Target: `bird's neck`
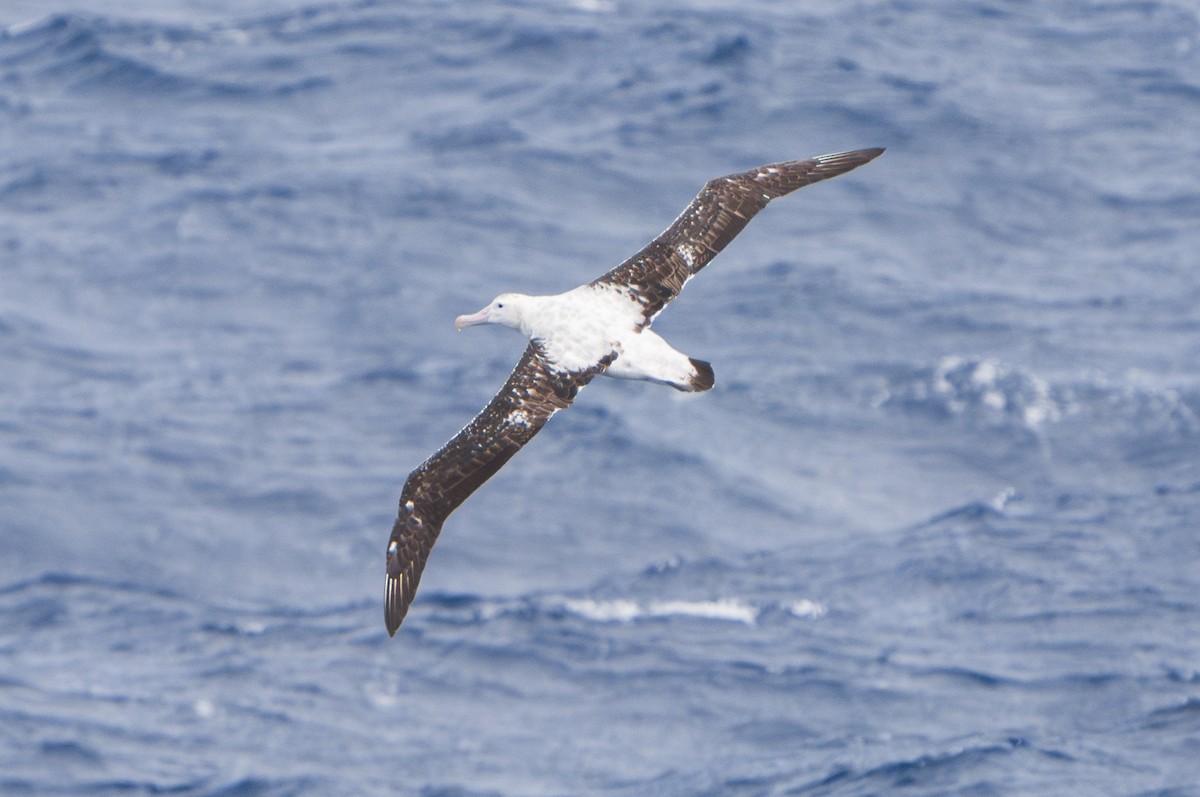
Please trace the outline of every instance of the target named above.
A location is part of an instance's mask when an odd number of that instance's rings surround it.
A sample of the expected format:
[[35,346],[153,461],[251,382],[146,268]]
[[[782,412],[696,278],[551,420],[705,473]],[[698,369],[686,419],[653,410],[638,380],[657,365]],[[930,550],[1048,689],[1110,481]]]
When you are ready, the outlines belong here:
[[511,300],[517,303],[518,311],[516,322],[511,327],[517,329],[524,337],[529,338],[535,335],[534,322],[538,316],[540,310],[544,305],[546,300],[553,297],[520,295]]

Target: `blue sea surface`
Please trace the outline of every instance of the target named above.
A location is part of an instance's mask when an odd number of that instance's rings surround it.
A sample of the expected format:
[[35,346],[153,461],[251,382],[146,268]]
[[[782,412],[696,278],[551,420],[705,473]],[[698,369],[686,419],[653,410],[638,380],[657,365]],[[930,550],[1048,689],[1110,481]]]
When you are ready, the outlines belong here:
[[[847,2],[544,0],[469,3],[314,0],[10,0],[0,14],[0,795],[312,795],[533,796],[1200,795],[1200,10],[1184,0],[851,0]],[[599,275],[664,229],[707,179],[765,163],[869,146],[889,148],[876,162],[771,203],[655,325],[681,351],[714,364],[717,388],[692,397],[655,385],[598,379],[447,522],[405,626],[390,640],[383,626],[384,547],[406,474],[466,423],[502,383],[525,344],[506,329],[453,330],[452,320],[504,291],[557,293]]]

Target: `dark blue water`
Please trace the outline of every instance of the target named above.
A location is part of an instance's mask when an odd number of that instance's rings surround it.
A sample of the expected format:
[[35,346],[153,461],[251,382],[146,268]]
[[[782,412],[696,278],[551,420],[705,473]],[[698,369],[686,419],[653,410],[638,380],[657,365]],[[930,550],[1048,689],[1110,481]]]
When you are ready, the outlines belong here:
[[[0,8],[0,794],[9,795],[1200,795],[1200,35],[1192,3],[891,0],[794,6],[760,0],[697,0],[657,9],[619,0],[464,3],[116,2],[91,6],[42,0]],[[451,320],[505,290],[555,293],[597,276],[662,230],[709,177],[774,161],[866,146],[889,147],[875,163],[771,204],[655,325],[679,349],[715,364],[717,389],[693,398],[657,386],[598,380],[448,522],[405,626],[390,640],[382,622],[384,546],[406,473],[472,417],[506,376],[524,344],[506,329],[454,331]]]

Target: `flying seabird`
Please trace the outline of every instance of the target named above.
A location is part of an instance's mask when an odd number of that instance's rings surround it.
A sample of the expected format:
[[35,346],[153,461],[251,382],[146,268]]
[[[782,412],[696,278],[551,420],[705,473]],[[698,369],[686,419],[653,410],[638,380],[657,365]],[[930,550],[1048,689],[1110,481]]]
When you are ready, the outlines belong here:
[[637,254],[593,281],[556,296],[531,296],[515,293],[503,293],[478,312],[456,318],[458,329],[480,324],[498,324],[519,330],[530,342],[512,374],[487,406],[463,429],[410,474],[401,492],[399,507],[386,552],[385,623],[390,636],[399,628],[415,595],[425,563],[447,517],[536,434],[553,414],[571,405],[579,390],[598,375],[657,382],[688,392],[708,391],[715,384],[711,365],[678,352],[649,328],[656,317],[700,269],[722,250],[769,201],[807,185],[842,174],[872,160],[885,150],[873,148],[769,165],[711,180],[671,225]]

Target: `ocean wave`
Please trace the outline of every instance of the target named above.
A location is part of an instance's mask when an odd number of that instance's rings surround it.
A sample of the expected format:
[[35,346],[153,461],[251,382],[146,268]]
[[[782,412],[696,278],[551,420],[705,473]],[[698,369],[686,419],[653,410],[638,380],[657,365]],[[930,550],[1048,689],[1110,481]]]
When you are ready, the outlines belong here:
[[673,600],[669,601],[653,601],[646,603],[623,599],[609,600],[581,599],[566,599],[561,604],[563,610],[588,620],[599,622],[631,622],[646,619],[660,619],[682,617],[737,622],[754,626],[759,614],[759,609],[747,603],[734,599],[723,599],[704,601]]
[[105,45],[102,34],[109,28],[101,19],[65,14],[53,15],[38,24],[8,31],[0,40],[0,61],[16,75],[27,74],[78,88],[119,87],[139,91],[176,90],[186,84],[187,80],[130,57],[121,55]]
[[1132,371],[1120,377],[1094,376],[1068,381],[1052,382],[1027,368],[987,357],[945,356],[934,366],[891,378],[870,400],[874,407],[885,409],[893,408],[958,420],[983,428],[1012,428],[1040,434],[1069,421],[1080,422],[1090,427],[1096,422],[1102,422],[1107,433],[1114,436],[1194,437],[1200,430],[1200,392],[1186,386],[1169,386],[1151,383]]
[[[183,57],[183,44],[211,43],[229,34],[220,28],[183,30],[150,22],[125,22],[100,16],[58,13],[35,23],[12,27],[0,35],[0,62],[13,78],[39,82],[53,87],[65,86],[76,91],[144,94],[207,95],[230,98],[241,96],[288,95],[329,86],[329,79],[319,74],[273,81],[261,70],[255,82],[215,79],[208,75],[220,71],[202,60]],[[122,53],[122,42],[131,38],[142,55],[138,57]],[[162,45],[148,50],[142,44],[149,39]],[[152,61],[150,54],[161,56]]]
[[953,355],[944,357],[938,364],[903,381],[890,384],[874,401],[877,406],[898,406],[910,411],[930,412],[947,417],[960,417],[987,425],[1014,425],[1035,431],[1073,411],[1073,405],[1047,382],[1030,371],[989,358],[972,358]]
[[814,621],[829,613],[825,604],[808,599],[752,601],[739,598],[687,599],[660,598],[652,599],[540,595],[508,599],[495,599],[478,596],[433,593],[422,598],[430,606],[433,621],[451,623],[488,623],[496,620],[518,618],[526,621],[555,620],[569,617],[597,624],[633,624],[642,622],[687,619],[756,626],[766,615]]
[[914,789],[948,783],[962,783],[970,777],[988,783],[995,774],[987,774],[994,768],[1007,765],[1001,763],[1012,757],[1031,753],[1058,758],[1065,756],[1060,751],[1036,749],[1027,739],[1015,736],[1003,740],[968,743],[955,749],[926,753],[907,759],[886,762],[867,767],[847,765],[836,766],[831,773],[819,780],[788,790],[787,794],[818,795],[852,793],[874,793],[878,789]]

